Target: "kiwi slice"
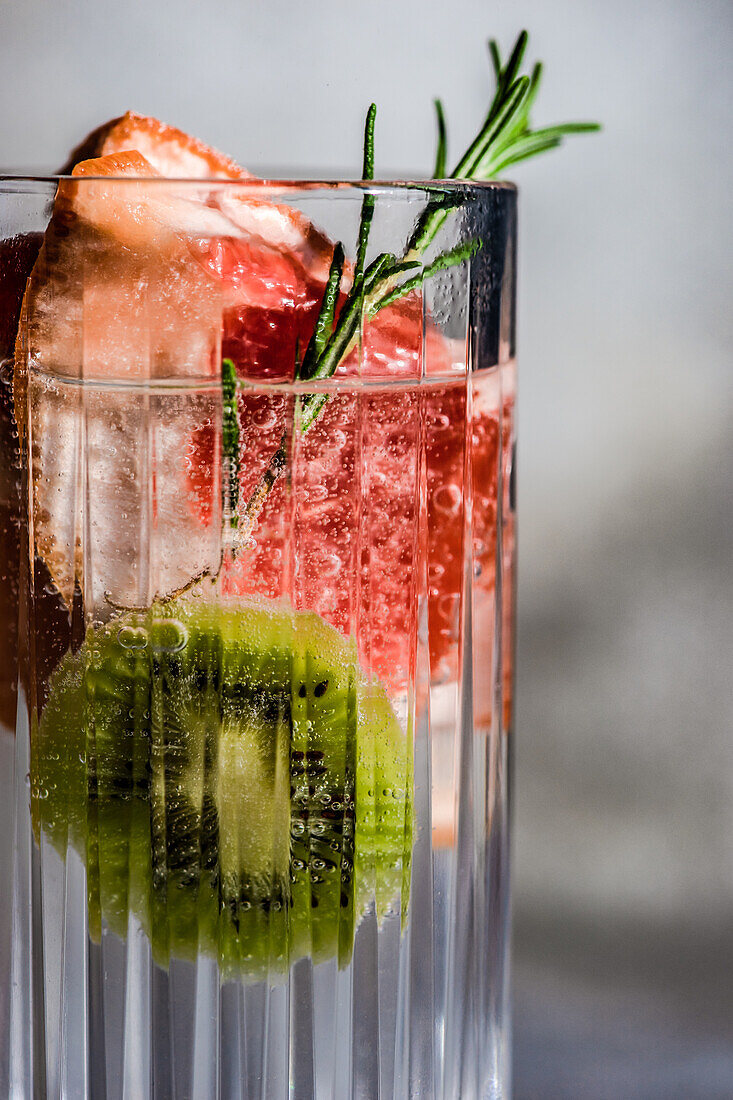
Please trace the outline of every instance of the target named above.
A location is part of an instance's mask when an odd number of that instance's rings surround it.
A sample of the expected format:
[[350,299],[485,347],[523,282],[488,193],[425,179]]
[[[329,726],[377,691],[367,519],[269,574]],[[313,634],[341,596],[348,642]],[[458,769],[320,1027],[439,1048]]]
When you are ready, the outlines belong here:
[[372,900],[381,918],[402,889],[405,908],[411,843],[410,747],[383,688],[360,670],[354,645],[313,612],[297,612],[265,602],[218,606],[191,597],[158,604],[146,613],[129,613],[89,631],[79,651],[67,654],[51,678],[49,698],[34,736],[32,797],[35,823],[63,853],[70,843],[86,858],[91,934],[99,936],[102,921],[123,936],[132,910],[150,935],[156,961],[165,966],[171,956],[192,958],[200,951],[216,955],[224,973],[259,978],[284,970],[298,957],[351,959],[356,923]]

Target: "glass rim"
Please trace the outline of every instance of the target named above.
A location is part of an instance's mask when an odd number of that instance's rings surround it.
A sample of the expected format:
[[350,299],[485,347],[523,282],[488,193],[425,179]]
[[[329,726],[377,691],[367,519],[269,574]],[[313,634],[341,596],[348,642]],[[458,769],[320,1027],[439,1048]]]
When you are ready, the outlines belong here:
[[0,187],[4,184],[46,184],[57,185],[62,182],[84,183],[88,181],[118,184],[137,184],[207,186],[225,189],[250,190],[254,192],[278,190],[285,192],[321,191],[326,193],[353,192],[402,195],[415,191],[426,193],[434,191],[468,194],[474,192],[478,195],[493,191],[516,193],[517,185],[510,181],[499,180],[479,181],[468,179],[417,179],[405,178],[369,180],[354,178],[323,177],[319,178],[297,177],[247,177],[236,179],[214,177],[130,176],[102,176],[49,173],[4,169],[0,167]]
[[[454,369],[431,373],[410,374],[402,376],[381,373],[367,374],[336,374],[322,379],[300,380],[285,380],[281,378],[257,378],[237,377],[235,384],[238,393],[259,396],[282,394],[301,399],[316,394],[339,396],[388,391],[402,392],[417,389],[438,389],[468,383],[472,378],[498,376],[502,369],[513,364],[514,358],[504,356],[493,362],[477,367],[469,363],[457,364]],[[47,379],[55,385],[85,391],[111,392],[160,397],[221,392],[221,377],[217,374],[186,376],[154,376],[135,378],[93,375],[81,376],[52,371],[29,364],[28,375],[38,379]]]

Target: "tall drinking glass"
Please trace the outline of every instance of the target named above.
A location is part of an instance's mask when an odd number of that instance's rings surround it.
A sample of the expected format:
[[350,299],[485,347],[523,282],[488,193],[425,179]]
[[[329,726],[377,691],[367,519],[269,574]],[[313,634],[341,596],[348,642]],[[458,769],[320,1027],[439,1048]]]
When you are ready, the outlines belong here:
[[[514,558],[513,492],[515,191],[507,185],[0,178],[1,539],[0,720],[2,724],[0,831],[5,888],[0,894],[0,1093],[16,1098],[407,1098],[459,1100],[508,1096],[507,933],[507,750],[511,713]],[[356,244],[365,207],[371,211],[370,247],[362,265]],[[430,221],[431,240],[415,249],[415,228]]]

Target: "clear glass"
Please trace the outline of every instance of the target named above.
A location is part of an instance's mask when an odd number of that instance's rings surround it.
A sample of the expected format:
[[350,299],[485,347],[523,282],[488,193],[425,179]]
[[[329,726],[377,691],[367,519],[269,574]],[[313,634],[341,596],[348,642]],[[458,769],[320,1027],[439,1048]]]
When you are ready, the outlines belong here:
[[0,179],[0,402],[2,574],[0,836],[6,890],[0,892],[0,1093],[15,1098],[407,1098],[461,1100],[509,1096],[507,974],[509,733],[511,728],[515,529],[513,492],[515,191],[509,186],[440,186],[445,218],[423,261],[469,241],[466,261],[416,278],[412,291],[375,312],[363,300],[335,375],[302,380],[336,240],[347,249],[337,316],[351,285],[364,195],[375,202],[367,262],[384,252],[400,256],[434,192],[427,185],[5,178]]

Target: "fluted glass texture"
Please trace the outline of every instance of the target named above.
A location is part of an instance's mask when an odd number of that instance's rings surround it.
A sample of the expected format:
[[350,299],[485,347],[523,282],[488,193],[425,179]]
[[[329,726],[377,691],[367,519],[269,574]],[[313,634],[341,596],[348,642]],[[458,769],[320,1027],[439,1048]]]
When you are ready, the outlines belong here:
[[[0,671],[2,897],[0,901],[0,1094],[16,1098],[338,1100],[464,1100],[508,1097],[507,925],[509,744],[512,725],[514,559],[514,277],[516,194],[507,186],[307,183],[3,178],[0,182],[0,446],[0,599],[6,624]],[[364,271],[356,256],[366,197],[374,207]]]

